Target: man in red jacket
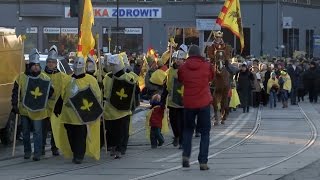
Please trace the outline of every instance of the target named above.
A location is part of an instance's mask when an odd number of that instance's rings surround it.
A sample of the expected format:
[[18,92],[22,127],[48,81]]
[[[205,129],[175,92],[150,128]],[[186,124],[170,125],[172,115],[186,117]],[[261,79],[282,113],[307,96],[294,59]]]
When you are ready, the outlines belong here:
[[188,51],[189,57],[186,61],[186,63],[179,68],[178,73],[178,79],[184,86],[183,100],[185,111],[185,119],[184,123],[185,125],[183,135],[183,159],[182,163],[183,167],[190,167],[189,163],[189,159],[191,154],[191,143],[193,134],[195,127],[195,119],[197,116],[197,124],[199,131],[201,135],[200,146],[200,151],[198,156],[198,160],[200,165],[200,170],[208,170],[209,168],[207,165],[208,159],[208,155],[210,136],[211,123],[210,118],[210,105],[212,101],[212,96],[210,92],[209,83],[213,80],[214,74],[214,70],[210,63],[205,60],[201,55],[200,50],[198,46],[192,45]]

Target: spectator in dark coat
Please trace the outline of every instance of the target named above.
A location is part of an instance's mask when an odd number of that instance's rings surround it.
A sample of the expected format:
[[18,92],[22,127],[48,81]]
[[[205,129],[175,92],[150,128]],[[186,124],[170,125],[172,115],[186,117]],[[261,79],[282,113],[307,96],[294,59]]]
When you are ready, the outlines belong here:
[[305,70],[303,68],[303,64],[301,64],[296,67],[299,68],[301,71],[300,75],[297,82],[297,90],[298,102],[303,101],[304,101],[304,97],[306,93],[304,84],[303,79],[305,72]]
[[316,83],[319,83],[319,70],[318,70],[315,62],[311,62],[310,64],[310,68],[306,71],[304,75],[303,80],[305,84],[305,87],[307,91],[309,94],[309,101],[312,103],[317,103],[318,97],[318,86],[320,85]]
[[251,103],[251,97],[252,89],[254,88],[253,85],[254,78],[252,73],[248,69],[246,64],[242,64],[241,69],[237,77],[237,89],[240,99],[241,106],[243,107],[243,113],[248,112],[249,112],[249,106]]
[[292,83],[292,87],[290,95],[291,103],[291,105],[295,105],[298,103],[296,102],[297,100],[298,82],[301,74],[301,69],[297,67],[297,61],[294,59],[293,58],[290,62],[290,63],[287,68],[287,71],[291,79]]

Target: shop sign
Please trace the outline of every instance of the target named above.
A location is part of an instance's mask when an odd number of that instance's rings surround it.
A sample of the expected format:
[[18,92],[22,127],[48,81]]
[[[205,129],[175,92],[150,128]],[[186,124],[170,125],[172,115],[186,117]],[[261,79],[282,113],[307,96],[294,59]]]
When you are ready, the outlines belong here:
[[142,28],[125,28],[124,33],[125,34],[142,34]]
[[206,30],[214,30],[216,31],[221,30],[221,26],[216,23],[216,19],[196,19],[196,29],[199,30],[203,30],[201,31]]
[[313,35],[314,43],[314,47],[320,48],[320,35]]
[[29,34],[33,33],[31,34],[37,34],[38,32],[38,31],[37,27],[30,27],[26,29],[26,33],[31,33]]
[[70,34],[78,34],[78,28],[61,28],[61,33]]
[[[120,8],[119,8],[118,12],[116,7],[107,7],[109,8],[103,7],[93,7],[93,10],[95,18],[117,18],[118,13],[119,14],[119,18],[162,18],[162,8],[158,7],[130,7]],[[65,18],[70,18],[70,7],[65,7]]]
[[60,28],[52,28],[46,27],[44,28],[43,29],[43,33],[48,34],[60,34]]
[[291,17],[283,17],[283,29],[291,29],[292,27],[293,18]]

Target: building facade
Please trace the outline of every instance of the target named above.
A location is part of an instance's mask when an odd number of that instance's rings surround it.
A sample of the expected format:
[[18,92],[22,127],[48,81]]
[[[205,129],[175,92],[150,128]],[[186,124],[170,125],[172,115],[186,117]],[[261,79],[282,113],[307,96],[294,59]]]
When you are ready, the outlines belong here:
[[[119,26],[117,30],[117,10],[115,0],[92,0],[95,17],[94,33],[99,35],[99,48],[108,51],[113,51],[116,46],[118,36],[118,48],[124,51],[141,53],[152,47],[161,53],[166,50],[168,38],[173,36],[178,44],[196,44],[203,48],[210,41],[209,37],[211,30],[218,30],[222,28],[214,23],[224,3],[224,0],[119,0]],[[319,56],[317,50],[320,43],[320,21],[316,21],[320,15],[320,3],[315,0],[240,0],[245,39],[245,48],[241,55],[266,55],[275,56],[279,55],[290,56],[294,50],[304,51],[311,56]],[[0,26],[14,28],[18,34],[26,34],[25,52],[36,46],[40,51],[44,52],[53,44],[57,45],[61,54],[76,50],[78,27],[78,18],[70,18],[69,1],[65,0],[18,0],[1,0],[0,5],[1,18]],[[240,43],[228,29],[222,29],[225,41],[233,46],[235,53],[240,54]]]

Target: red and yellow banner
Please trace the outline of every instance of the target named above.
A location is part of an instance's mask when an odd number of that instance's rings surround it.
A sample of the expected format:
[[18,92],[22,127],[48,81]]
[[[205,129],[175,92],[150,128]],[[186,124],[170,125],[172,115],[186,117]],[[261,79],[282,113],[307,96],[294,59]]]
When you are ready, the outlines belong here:
[[241,53],[244,47],[244,39],[242,22],[240,6],[239,0],[226,0],[222,9],[216,22],[218,24],[222,27],[224,27],[229,29],[240,39],[241,49]]

